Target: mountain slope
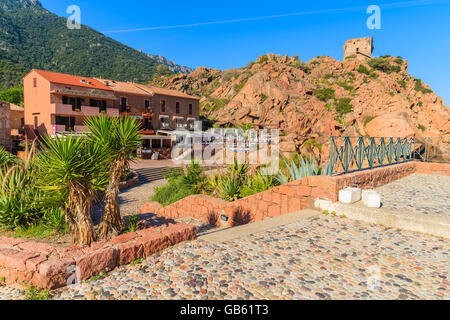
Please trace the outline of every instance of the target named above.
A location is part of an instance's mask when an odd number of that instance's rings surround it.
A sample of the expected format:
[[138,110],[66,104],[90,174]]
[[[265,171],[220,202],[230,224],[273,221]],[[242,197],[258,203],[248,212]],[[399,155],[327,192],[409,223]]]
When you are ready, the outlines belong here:
[[38,0],[1,0],[0,7],[0,90],[19,83],[22,76],[32,68],[46,69],[61,72],[131,81],[149,81],[156,72],[156,68],[159,62],[136,50],[111,39],[89,27],[84,25],[78,30],[71,30],[67,28],[67,19],[55,15],[44,9]]
[[188,74],[195,70],[189,67],[179,65],[172,61],[160,55],[155,55],[147,54],[147,56],[148,56],[156,61],[160,64],[167,66],[167,67],[171,72],[176,73]]
[[340,62],[328,57],[317,57],[306,63],[301,62],[298,58],[268,54],[251,63],[244,68],[221,71],[202,67],[187,75],[160,77],[152,81],[155,85],[183,91],[190,94],[202,96],[201,105],[205,116],[210,119],[216,119],[216,125],[249,126],[280,129],[282,135],[280,149],[285,153],[297,151],[319,155],[326,148],[330,135],[363,136],[388,136],[399,137],[411,135],[450,138],[450,110],[439,97],[420,80],[409,75],[407,61],[389,56],[361,61],[352,56]]

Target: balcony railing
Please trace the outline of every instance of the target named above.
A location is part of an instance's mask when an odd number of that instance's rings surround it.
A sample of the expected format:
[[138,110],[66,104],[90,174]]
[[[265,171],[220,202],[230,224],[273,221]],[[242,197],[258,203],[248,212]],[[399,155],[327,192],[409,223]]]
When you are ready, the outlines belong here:
[[[78,115],[85,116],[96,116],[102,114],[99,107],[81,106],[80,111],[73,110],[73,106],[65,104],[51,104],[51,114],[62,115],[74,116]],[[111,116],[119,116],[119,110],[114,108],[106,108],[106,115]]]

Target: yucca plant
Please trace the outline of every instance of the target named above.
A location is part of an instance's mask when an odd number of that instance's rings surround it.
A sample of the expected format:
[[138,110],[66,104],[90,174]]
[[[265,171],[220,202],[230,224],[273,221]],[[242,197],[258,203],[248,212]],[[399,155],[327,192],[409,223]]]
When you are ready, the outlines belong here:
[[122,231],[124,227],[122,218],[120,212],[119,200],[118,200],[120,181],[125,171],[129,166],[129,162],[134,159],[134,154],[141,142],[140,130],[141,126],[135,119],[130,117],[118,118],[101,116],[97,117],[88,117],[85,123],[90,131],[89,138],[92,144],[105,147],[105,155],[108,159],[109,165],[109,183],[105,193],[105,199],[104,214],[100,224],[98,233],[101,238],[108,238]]
[[285,184],[289,182],[296,181],[308,176],[327,175],[328,173],[328,167],[324,168],[325,169],[320,169],[313,155],[313,159],[310,161],[300,156],[300,162],[298,167],[292,159],[290,164],[284,161],[286,168],[286,174],[281,171],[275,176],[276,180],[281,184]]
[[20,159],[7,151],[1,146],[0,147],[0,168],[3,167],[10,167],[10,166],[18,164],[20,161]]
[[107,160],[105,147],[99,144],[95,144],[84,137],[75,137],[71,135],[63,137],[44,138],[44,144],[42,152],[37,158],[36,164],[39,171],[39,188],[46,192],[56,194],[60,193],[65,195],[65,212],[71,227],[73,242],[80,244],[85,244],[89,245],[96,237],[93,226],[92,215],[93,210],[92,199],[96,190],[102,190],[107,184],[108,179],[107,172]]

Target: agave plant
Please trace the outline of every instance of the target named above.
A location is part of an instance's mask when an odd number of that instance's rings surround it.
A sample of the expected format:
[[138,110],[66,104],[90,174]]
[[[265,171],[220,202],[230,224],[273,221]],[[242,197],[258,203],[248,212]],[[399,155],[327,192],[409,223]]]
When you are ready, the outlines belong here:
[[44,192],[37,187],[37,176],[34,164],[35,147],[34,144],[29,152],[26,161],[15,159],[11,162],[12,166],[0,168],[0,225],[9,229],[26,228],[33,224],[46,215],[49,210],[58,205],[59,198]]
[[292,159],[289,165],[285,160],[284,162],[286,166],[287,174],[286,174],[281,171],[274,178],[281,184],[286,184],[286,183],[299,180],[305,177],[311,176],[324,175],[328,175],[328,167],[320,169],[314,156],[311,162],[307,159],[300,157],[300,162],[298,167]]
[[218,192],[220,197],[225,200],[229,201],[233,201],[238,199],[240,192],[241,183],[234,177],[230,176],[223,176],[220,180],[218,184]]
[[248,176],[246,184],[241,188],[240,195],[243,198],[258,193],[268,190],[276,185],[277,181],[272,176],[263,174],[261,171],[257,171],[254,175]]
[[0,224],[4,227],[12,229],[28,226],[32,224],[42,216],[42,211],[39,206],[40,200],[43,196],[41,190],[37,189],[35,185],[35,179],[33,170],[28,170],[21,166],[14,166],[9,169],[4,168],[0,170],[0,180],[1,184],[0,193]]
[[99,236],[102,238],[107,238],[114,234],[121,232],[124,227],[121,215],[118,197],[121,178],[126,170],[129,166],[129,162],[134,158],[134,153],[141,142],[140,129],[140,125],[135,119],[127,117],[123,118],[115,118],[100,116],[98,117],[91,117],[87,119],[85,123],[90,131],[89,139],[91,143],[105,148],[105,154],[108,159],[109,164],[109,175],[110,177],[108,186],[105,192],[105,209],[103,217],[99,227]]

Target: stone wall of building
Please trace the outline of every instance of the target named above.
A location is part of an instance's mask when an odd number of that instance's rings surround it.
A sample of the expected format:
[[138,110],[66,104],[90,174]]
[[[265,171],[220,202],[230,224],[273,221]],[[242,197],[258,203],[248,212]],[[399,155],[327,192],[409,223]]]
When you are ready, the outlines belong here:
[[372,57],[373,49],[374,49],[373,44],[373,39],[372,37],[368,38],[364,37],[365,38],[360,38],[348,40],[345,44],[344,47],[344,58],[350,57],[351,56],[355,56],[359,59],[363,59],[370,58]]
[[0,146],[3,146],[6,150],[11,151],[11,130],[10,111],[10,107],[9,103],[5,102],[0,102]]

